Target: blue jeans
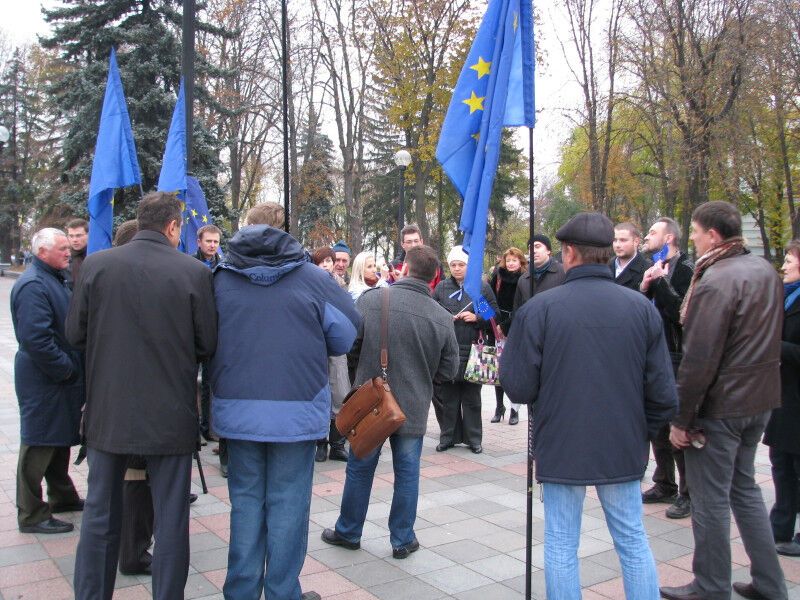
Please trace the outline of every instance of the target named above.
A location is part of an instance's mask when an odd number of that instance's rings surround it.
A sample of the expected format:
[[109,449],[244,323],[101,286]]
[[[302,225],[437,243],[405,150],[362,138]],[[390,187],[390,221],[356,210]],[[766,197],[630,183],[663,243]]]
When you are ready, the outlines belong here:
[[[392,451],[394,478],[394,489],[389,519],[390,542],[394,549],[409,544],[415,540],[414,525],[416,517],[419,488],[420,459],[423,438],[392,435],[389,439]],[[363,459],[358,459],[350,452],[346,469],[346,477],[340,515],[335,526],[336,532],[345,540],[359,543],[367,513],[375,471],[381,451],[379,448]]]
[[229,600],[258,600],[263,592],[267,599],[297,600],[301,598],[299,575],[305,561],[316,441],[289,443],[266,443],[228,439],[228,482],[231,504],[231,527],[227,576],[223,589],[225,598]]
[[[637,480],[626,483],[596,486],[597,491],[622,568],[626,600],[659,600],[659,591],[657,571],[642,521],[641,483]],[[578,553],[582,512],[586,486],[544,483],[545,541],[545,573],[547,597],[552,600],[581,600]]]

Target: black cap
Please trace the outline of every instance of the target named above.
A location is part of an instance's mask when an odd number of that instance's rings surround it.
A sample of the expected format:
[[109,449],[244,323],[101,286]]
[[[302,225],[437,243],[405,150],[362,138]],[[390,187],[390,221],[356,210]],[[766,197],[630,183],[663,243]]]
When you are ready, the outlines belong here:
[[559,241],[573,244],[597,247],[610,247],[614,238],[614,227],[612,222],[608,217],[596,212],[582,212],[573,217],[557,231],[556,237]]
[[550,251],[552,251],[552,246],[551,241],[549,237],[543,234],[535,234],[528,242],[528,248],[532,247],[533,243],[538,242],[544,245]]

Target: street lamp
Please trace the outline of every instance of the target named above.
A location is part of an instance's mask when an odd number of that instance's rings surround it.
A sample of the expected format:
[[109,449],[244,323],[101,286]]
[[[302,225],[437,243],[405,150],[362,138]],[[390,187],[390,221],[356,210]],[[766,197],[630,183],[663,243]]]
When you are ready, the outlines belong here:
[[404,176],[406,168],[411,164],[412,160],[411,154],[406,149],[399,149],[394,155],[394,162],[400,169],[400,194],[398,212],[398,238],[396,246],[396,255],[399,256],[401,249],[401,233],[404,226],[404,211],[405,203]]

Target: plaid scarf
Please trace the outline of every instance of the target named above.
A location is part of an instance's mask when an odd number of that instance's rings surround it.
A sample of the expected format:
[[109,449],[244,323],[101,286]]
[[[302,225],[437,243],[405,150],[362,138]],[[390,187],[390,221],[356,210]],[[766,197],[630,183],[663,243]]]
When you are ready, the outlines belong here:
[[709,267],[718,262],[730,257],[742,254],[746,251],[744,245],[745,243],[743,237],[732,237],[714,246],[701,257],[697,261],[690,285],[680,309],[680,323],[684,326],[687,316],[689,307],[693,293],[698,282]]

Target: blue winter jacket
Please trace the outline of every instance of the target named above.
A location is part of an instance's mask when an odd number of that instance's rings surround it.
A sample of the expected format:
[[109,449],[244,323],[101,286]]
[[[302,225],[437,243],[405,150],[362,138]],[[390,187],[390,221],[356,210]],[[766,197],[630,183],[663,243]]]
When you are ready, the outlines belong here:
[[212,428],[222,438],[267,442],[292,442],[321,439],[327,436],[330,420],[330,395],[327,358],[350,351],[361,319],[348,293],[339,288],[329,274],[312,264],[299,242],[287,233],[266,225],[254,225],[243,228],[230,240],[225,258],[214,270],[214,283],[219,326],[217,352],[209,364],[212,392]]

